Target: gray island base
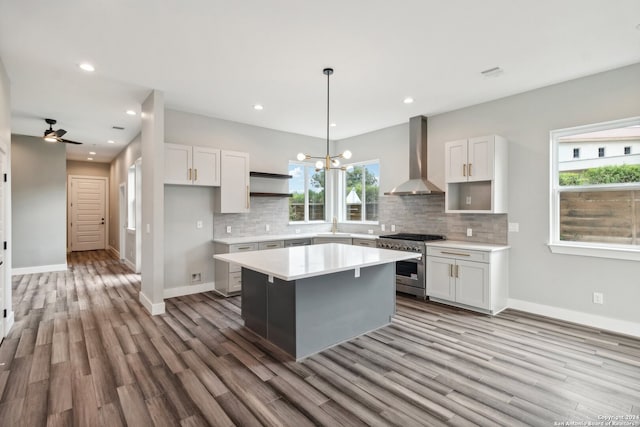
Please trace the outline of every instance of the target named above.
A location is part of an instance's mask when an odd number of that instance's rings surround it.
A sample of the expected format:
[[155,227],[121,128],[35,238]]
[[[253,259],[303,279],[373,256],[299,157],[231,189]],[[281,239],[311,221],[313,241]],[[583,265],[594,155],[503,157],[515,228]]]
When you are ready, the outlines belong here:
[[282,349],[298,360],[358,336],[389,324],[395,311],[395,262],[420,257],[415,253],[333,243],[214,255],[214,259],[236,264],[242,266],[242,316],[245,322],[245,326]]
[[242,315],[246,327],[274,344],[295,358],[299,360],[338,344],[389,324],[395,312],[395,262],[287,281],[243,267],[242,272]]

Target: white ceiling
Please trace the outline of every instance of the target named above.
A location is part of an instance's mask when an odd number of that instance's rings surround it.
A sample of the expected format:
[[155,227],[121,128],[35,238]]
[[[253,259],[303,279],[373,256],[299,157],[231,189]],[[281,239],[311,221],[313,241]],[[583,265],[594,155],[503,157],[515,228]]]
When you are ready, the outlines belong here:
[[[0,55],[11,80],[12,132],[42,137],[45,117],[55,118],[68,139],[84,142],[80,147],[67,144],[68,159],[85,160],[89,151],[96,151],[95,161],[110,161],[140,130],[140,118],[124,115],[127,109],[139,110],[150,89],[163,90],[169,108],[322,138],[326,131],[326,79],[321,70],[329,65],[335,69],[331,82],[332,139],[340,139],[408,121],[411,116],[422,114],[427,116],[634,63],[640,62],[640,0],[451,0],[327,0],[323,1],[301,0],[134,0],[87,1],[83,0],[0,0]],[[498,78],[484,78],[479,72],[499,65],[505,72]],[[91,74],[80,71],[77,64],[89,60],[97,69]],[[401,101],[408,95],[416,99],[410,106]],[[254,111],[252,104],[264,104],[264,111]],[[124,131],[112,130],[113,125],[126,127]]]

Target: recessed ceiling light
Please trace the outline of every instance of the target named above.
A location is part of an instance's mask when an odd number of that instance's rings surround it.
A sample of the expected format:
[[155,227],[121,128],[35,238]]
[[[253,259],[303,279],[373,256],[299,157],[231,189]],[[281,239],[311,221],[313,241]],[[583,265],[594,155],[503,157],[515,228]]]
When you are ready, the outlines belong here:
[[636,24],[636,29],[640,31],[640,24],[638,24],[637,26]]
[[330,127],[335,127],[338,125],[336,123],[332,123],[331,122]]
[[504,70],[499,67],[494,67],[480,72],[485,77],[497,77],[501,75],[504,71]]
[[414,99],[411,97],[406,97],[405,99],[404,97],[403,103],[408,104],[410,104],[414,102]]
[[92,151],[88,153],[91,155],[95,155],[97,153]]
[[112,144],[114,144],[116,142],[112,140],[108,140],[107,143]]
[[79,68],[87,72],[93,72],[95,71],[95,67],[91,64],[86,62],[84,63],[79,64]]
[[253,108],[258,111],[263,110],[264,107],[260,104],[256,104],[252,106],[254,107]]
[[86,159],[90,161],[94,160],[93,157],[89,157]]
[[136,112],[133,110],[127,110],[126,113],[127,115],[134,116],[136,115]]

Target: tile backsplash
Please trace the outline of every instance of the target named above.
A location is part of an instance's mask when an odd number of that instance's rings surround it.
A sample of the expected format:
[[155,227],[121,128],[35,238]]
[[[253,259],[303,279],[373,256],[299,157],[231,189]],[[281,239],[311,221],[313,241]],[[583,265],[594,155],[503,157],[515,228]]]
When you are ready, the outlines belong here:
[[[379,225],[371,224],[356,224],[340,223],[338,229],[343,232],[366,233],[371,229],[376,234],[391,234],[391,224],[396,226],[396,232],[408,232],[446,235],[448,239],[475,242],[506,244],[508,239],[508,223],[507,214],[474,214],[444,213],[444,195],[434,195],[430,196],[380,196]],[[219,238],[261,235],[294,234],[297,228],[301,233],[330,231],[331,223],[313,224],[288,224],[288,198],[252,198],[251,212],[244,214],[214,214],[214,236]],[[467,228],[473,228],[473,237],[467,237],[466,233]],[[226,226],[231,226],[232,234],[226,233]],[[385,232],[380,231],[383,223],[387,227]],[[268,223],[270,230],[265,230]]]

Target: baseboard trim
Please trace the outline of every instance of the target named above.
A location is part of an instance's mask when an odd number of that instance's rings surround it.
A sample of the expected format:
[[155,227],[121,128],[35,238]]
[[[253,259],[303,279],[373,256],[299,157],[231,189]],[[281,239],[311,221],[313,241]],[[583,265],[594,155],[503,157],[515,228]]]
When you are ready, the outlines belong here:
[[514,299],[508,299],[508,307],[514,309],[567,321],[608,331],[627,335],[635,337],[640,337],[640,323],[633,322],[622,320],[561,308]]
[[121,259],[120,256],[119,251],[114,248],[115,247],[109,246],[108,245],[107,251],[111,252],[116,258]]
[[124,259],[124,262],[126,266],[134,272],[135,272],[135,266],[132,262],[127,259]]
[[11,271],[12,276],[19,275],[30,274],[51,272],[62,271],[66,271],[68,267],[66,263],[62,264],[25,267],[17,268],[12,268]]
[[205,292],[214,290],[214,282],[208,282],[206,283],[169,288],[164,289],[164,298],[170,298],[182,296],[189,295],[197,293]]
[[165,313],[165,302],[157,303],[152,303],[141,291],[139,294],[139,301],[148,312],[152,315],[157,315]]
[[14,312],[12,309],[7,315],[4,325],[5,328],[3,332],[4,333],[4,337],[7,337],[12,327],[15,322],[15,317]]

